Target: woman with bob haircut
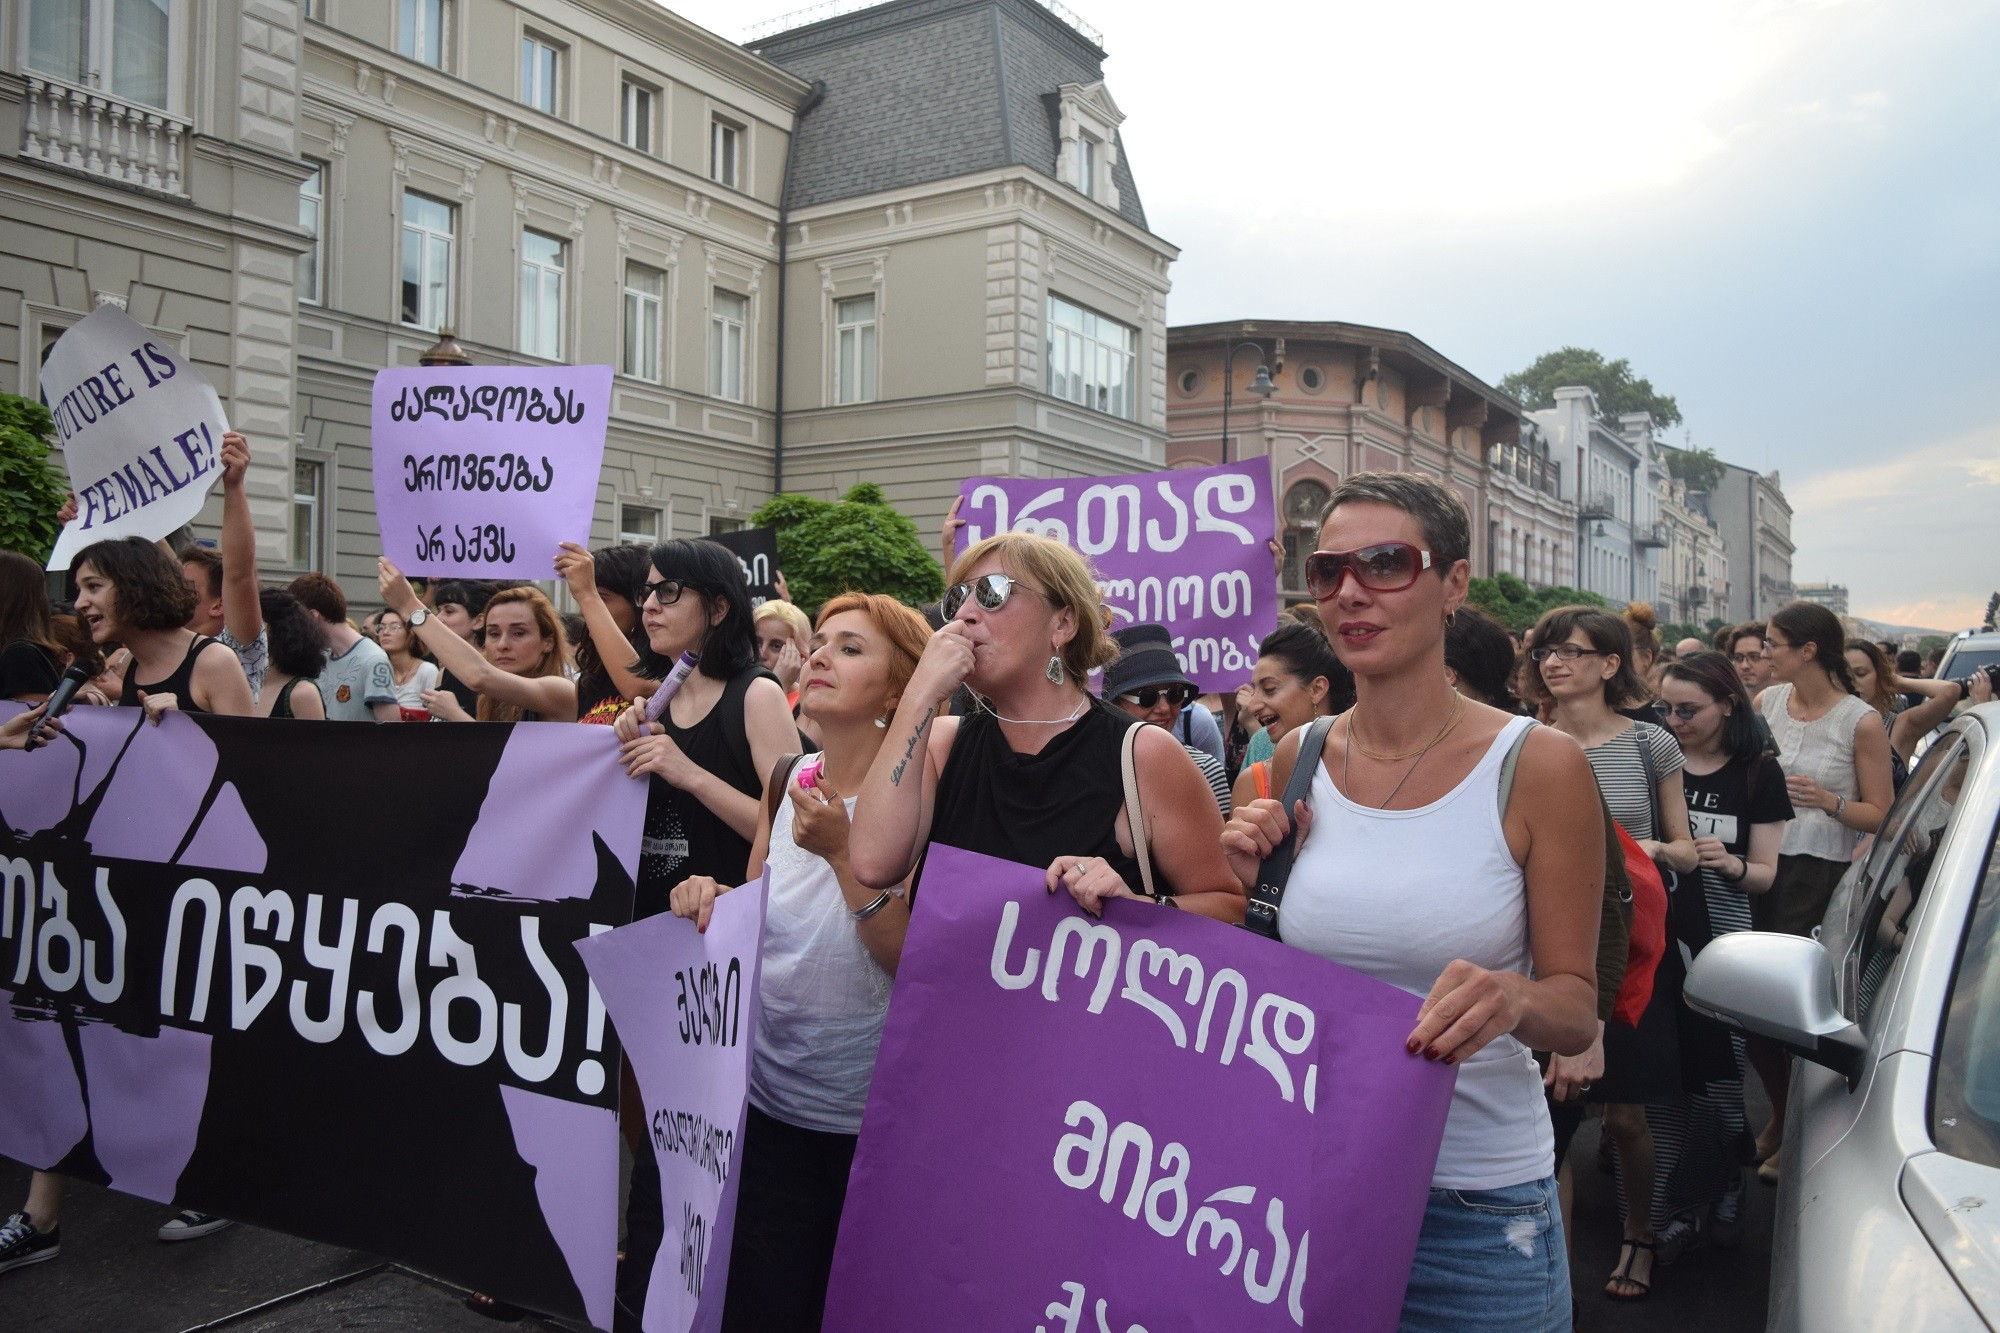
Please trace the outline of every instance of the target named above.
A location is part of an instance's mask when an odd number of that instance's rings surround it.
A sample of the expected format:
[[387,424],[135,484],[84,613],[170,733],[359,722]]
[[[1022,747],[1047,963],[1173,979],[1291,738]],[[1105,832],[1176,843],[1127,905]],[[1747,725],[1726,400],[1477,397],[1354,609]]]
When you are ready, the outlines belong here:
[[[1468,592],[1470,535],[1464,503],[1442,484],[1414,474],[1358,473],[1336,487],[1305,572],[1337,652],[1354,675],[1357,700],[1331,728],[1320,754],[1299,754],[1302,730],[1284,738],[1275,756],[1274,788],[1282,792],[1296,763],[1315,764],[1310,796],[1297,817],[1302,841],[1277,920],[1282,939],[1424,997],[1405,1049],[1459,1069],[1402,1314],[1403,1330],[1556,1330],[1570,1327],[1570,1286],[1556,1191],[1551,1128],[1533,1048],[1578,1055],[1590,1046],[1596,1029],[1595,949],[1604,873],[1603,827],[1588,765],[1569,739],[1456,693],[1445,676],[1445,631]],[[1292,829],[1279,801],[1264,799],[1237,810],[1223,837],[1231,865],[1245,888]],[[1517,756],[1516,778],[1502,810],[1500,772],[1510,751]]]
[[315,680],[325,661],[327,642],[321,626],[290,593],[280,589],[264,589],[260,594],[260,606],[268,640],[268,662],[258,705],[259,715],[274,719],[325,720],[325,706]]
[[[1772,888],[1753,902],[1753,918],[1758,930],[1807,936],[1821,923],[1834,891],[1851,862],[1859,837],[1877,830],[1893,797],[1893,767],[1888,733],[1875,709],[1856,695],[1845,651],[1846,634],[1837,616],[1818,604],[1795,600],[1769,617],[1764,642],[1771,682],[1755,699],[1774,739],[1795,816],[1786,826]],[[1772,1120],[1759,1137],[1760,1178],[1776,1182],[1789,1086],[1790,1058],[1773,1043],[1751,1041],[1750,1055],[1772,1101]]]
[[[471,687],[480,696],[475,720],[510,722],[535,721],[574,722],[577,715],[577,688],[566,672],[570,655],[566,635],[552,604],[540,590],[526,584],[497,591],[485,605],[483,655],[450,629],[438,615],[424,608],[407,579],[386,556],[378,557],[378,582],[385,606],[399,616],[445,672]],[[450,721],[468,720],[448,708],[435,714]],[[435,691],[431,697],[434,708],[443,701]]]
[[144,707],[155,724],[165,710],[236,716],[252,716],[255,704],[247,680],[234,652],[219,641],[185,629],[198,597],[178,563],[155,544],[136,536],[98,542],[79,551],[72,565],[77,584],[76,613],[97,644],[122,644],[129,652],[119,704]]
[[[849,592],[825,604],[803,668],[802,711],[817,726],[826,746],[818,759],[795,756],[783,772],[773,771],[746,873],[772,872],[763,947],[744,1154],[723,1327],[766,1333],[819,1330],[841,1212],[893,979],[910,917],[903,887],[877,892],[857,880],[848,861],[849,823],[855,796],[889,733],[886,729],[930,636],[924,617],[886,595]],[[672,890],[672,909],[706,929],[716,897],[732,887],[708,877],[690,877]]]
[[1281,624],[1262,640],[1252,674],[1248,711],[1261,725],[1261,742],[1254,739],[1232,793],[1232,806],[1272,794],[1268,753],[1290,732],[1310,725],[1317,717],[1341,714],[1354,703],[1354,679],[1331,647],[1316,614],[1312,622],[1297,618]]
[[[1576,605],[1548,611],[1528,635],[1528,658],[1534,669],[1523,678],[1532,699],[1552,709],[1553,726],[1583,746],[1601,794],[1614,819],[1656,864],[1680,873],[1692,873],[1697,864],[1680,774],[1684,761],[1673,735],[1654,722],[1634,720],[1624,709],[1640,710],[1650,695],[1634,664],[1629,621],[1608,611]],[[1569,1088],[1590,1091],[1589,1100],[1605,1106],[1605,1127],[1615,1145],[1624,1221],[1620,1258],[1604,1290],[1609,1299],[1624,1301],[1644,1300],[1652,1286],[1657,1230],[1669,1220],[1663,1195],[1654,1190],[1658,1149],[1649,1128],[1648,1108],[1670,1106],[1682,1096],[1678,1036],[1678,982],[1668,958],[1637,1026],[1599,1024],[1597,1040],[1581,1058],[1558,1056],[1550,1062],[1551,1086],[1559,1097]]]
[[45,572],[37,562],[17,552],[0,551],[0,699],[37,705],[58,687],[67,653],[59,641],[46,588]]
[[[1144,897],[1136,837],[1145,840],[1159,901],[1229,921],[1242,920],[1245,899],[1220,851],[1221,816],[1214,795],[1178,739],[1087,693],[1088,675],[1117,657],[1095,582],[1082,558],[1062,544],[1038,535],[1009,531],[974,544],[953,563],[941,608],[946,623],[931,635],[861,792],[849,848],[857,879],[879,892],[912,877],[932,841],[1026,864],[1045,864],[1048,890],[1065,888],[1087,913],[1101,914],[1104,899]],[[1125,732],[1136,725],[1135,756],[1144,829],[1128,828],[1121,762]],[[978,710],[961,719],[936,715],[961,682],[977,696]]]

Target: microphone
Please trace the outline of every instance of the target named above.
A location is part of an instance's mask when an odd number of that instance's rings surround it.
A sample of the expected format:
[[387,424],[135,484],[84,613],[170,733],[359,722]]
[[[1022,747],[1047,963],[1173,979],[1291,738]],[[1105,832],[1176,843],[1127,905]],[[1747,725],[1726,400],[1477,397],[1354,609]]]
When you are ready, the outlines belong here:
[[48,699],[45,712],[30,728],[26,740],[30,743],[40,738],[48,723],[67,709],[80,689],[91,679],[91,674],[85,664],[79,662],[69,667]]
[[644,716],[649,723],[658,721],[665,712],[673,696],[698,666],[699,658],[691,652],[682,652],[665,680],[656,689],[645,705]]

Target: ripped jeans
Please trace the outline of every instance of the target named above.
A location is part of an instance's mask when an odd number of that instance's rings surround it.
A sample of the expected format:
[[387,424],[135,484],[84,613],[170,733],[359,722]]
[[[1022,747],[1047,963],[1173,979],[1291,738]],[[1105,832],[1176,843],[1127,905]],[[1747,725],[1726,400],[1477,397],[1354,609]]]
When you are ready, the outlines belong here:
[[1566,1333],[1571,1327],[1570,1279],[1555,1177],[1492,1190],[1431,1189],[1403,1307],[1399,1333],[1487,1330],[1503,1333]]

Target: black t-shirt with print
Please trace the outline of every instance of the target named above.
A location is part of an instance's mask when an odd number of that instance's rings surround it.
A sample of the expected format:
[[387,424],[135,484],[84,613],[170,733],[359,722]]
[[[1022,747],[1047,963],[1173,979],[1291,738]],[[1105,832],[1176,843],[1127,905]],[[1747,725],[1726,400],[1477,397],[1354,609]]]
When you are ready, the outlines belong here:
[[1753,765],[1735,760],[1708,774],[1696,774],[1690,769],[1683,769],[1683,787],[1689,810],[1692,835],[1696,838],[1715,837],[1734,856],[1748,855],[1751,826],[1760,823],[1781,823],[1794,817],[1782,768],[1775,757],[1765,756],[1756,761],[1754,788],[1750,780]]

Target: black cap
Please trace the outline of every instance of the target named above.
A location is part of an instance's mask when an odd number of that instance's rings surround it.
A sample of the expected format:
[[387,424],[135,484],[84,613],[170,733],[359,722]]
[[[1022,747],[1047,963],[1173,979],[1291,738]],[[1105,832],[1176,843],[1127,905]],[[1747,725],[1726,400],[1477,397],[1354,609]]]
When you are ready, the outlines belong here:
[[1193,690],[1194,686],[1184,673],[1171,645],[1171,636],[1166,627],[1155,624],[1138,624],[1117,632],[1112,636],[1121,648],[1120,656],[1105,670],[1103,678],[1103,696],[1107,699],[1146,688],[1177,684]]

